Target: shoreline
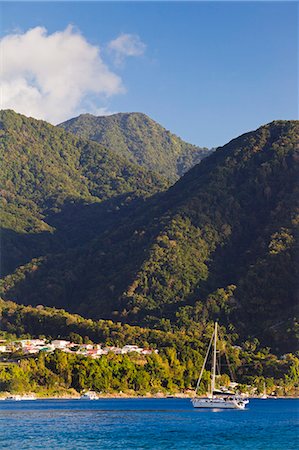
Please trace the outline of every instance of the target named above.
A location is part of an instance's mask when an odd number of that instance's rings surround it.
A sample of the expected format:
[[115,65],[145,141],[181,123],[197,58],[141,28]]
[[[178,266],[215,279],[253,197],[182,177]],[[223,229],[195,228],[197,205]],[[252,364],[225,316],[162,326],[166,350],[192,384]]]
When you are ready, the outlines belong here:
[[[98,394],[98,398],[94,400],[105,400],[110,399],[114,400],[125,399],[192,399],[194,395],[181,393],[182,394],[165,394],[163,393],[139,395],[120,393],[109,393],[105,394]],[[0,401],[10,400],[6,397],[11,397],[15,395],[26,396],[32,395],[36,397],[32,399],[21,398],[21,401],[48,400],[82,400],[80,394],[76,395],[43,395],[39,396],[38,394],[33,393],[13,394],[5,392],[6,393],[0,393]],[[259,396],[254,396],[248,395],[243,398],[254,399],[266,400],[287,399],[299,399],[299,395],[297,396],[291,395],[293,396],[270,396],[264,399]],[[197,397],[203,398],[206,396],[202,395]]]

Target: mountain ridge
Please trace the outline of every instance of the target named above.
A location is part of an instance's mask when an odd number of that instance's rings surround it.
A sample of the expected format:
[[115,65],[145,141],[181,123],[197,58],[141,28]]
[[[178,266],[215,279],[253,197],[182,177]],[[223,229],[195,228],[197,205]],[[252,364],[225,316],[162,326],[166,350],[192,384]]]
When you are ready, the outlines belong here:
[[76,242],[69,250],[41,256],[40,260],[30,262],[2,281],[4,296],[20,303],[35,304],[45,303],[49,306],[63,307],[86,316],[118,320],[122,322],[166,329],[174,324],[182,329],[204,328],[206,321],[220,319],[243,337],[254,336],[278,351],[295,345],[298,314],[296,310],[296,281],[298,277],[298,244],[297,240],[298,214],[298,121],[275,121],[230,141],[192,169],[167,191],[158,193],[114,216],[109,225],[100,229],[91,240]]
[[167,177],[171,182],[175,181],[191,167],[198,163],[205,157],[211,153],[211,150],[186,143],[180,138],[163,127],[144,113],[130,112],[132,113],[117,113],[106,116],[94,116],[90,114],[82,114],[59,125],[61,127],[79,136],[87,138],[103,144],[116,153],[124,156],[132,162]]
[[[77,205],[77,213],[87,209],[84,205],[91,205],[87,214],[91,221],[103,221],[107,214],[107,210],[121,209],[122,206],[164,189],[168,186],[168,182],[161,177],[129,162],[124,158],[116,155],[99,144],[78,137],[46,122],[26,117],[9,110],[0,111],[0,148],[2,164],[1,177],[1,216],[3,257],[13,260],[12,255],[26,252],[15,246],[18,234],[27,233],[29,242],[30,236],[45,233],[48,237],[48,249],[55,229],[55,221],[65,210],[68,215],[72,205]],[[85,219],[82,215],[76,219],[67,218],[69,225]],[[17,258],[18,262],[25,263],[27,258]],[[28,244],[31,248],[37,245],[37,241],[33,244]]]

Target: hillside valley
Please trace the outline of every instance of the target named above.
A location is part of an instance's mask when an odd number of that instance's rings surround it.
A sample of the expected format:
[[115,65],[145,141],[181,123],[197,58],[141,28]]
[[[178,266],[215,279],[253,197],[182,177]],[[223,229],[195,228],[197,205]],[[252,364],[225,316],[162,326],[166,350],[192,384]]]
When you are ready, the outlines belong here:
[[133,164],[98,144],[75,136],[45,122],[25,117],[8,110],[0,113],[1,192],[2,264],[2,274],[8,273],[18,265],[29,261],[32,257],[51,252],[83,242],[99,234],[102,229],[111,225],[111,216],[117,215],[126,206],[164,189],[170,184],[162,177]]
[[164,178],[136,165],[103,146],[40,121],[29,119],[9,111],[1,115],[1,147],[5,160],[3,177],[4,193],[3,271],[2,288],[3,298],[27,305],[47,305],[78,313],[86,317],[100,318],[167,331],[177,329],[184,333],[196,332],[201,336],[210,322],[217,319],[239,340],[256,339],[277,353],[296,350],[298,335],[298,161],[299,121],[276,121],[239,137],[218,149],[186,173],[170,189]]

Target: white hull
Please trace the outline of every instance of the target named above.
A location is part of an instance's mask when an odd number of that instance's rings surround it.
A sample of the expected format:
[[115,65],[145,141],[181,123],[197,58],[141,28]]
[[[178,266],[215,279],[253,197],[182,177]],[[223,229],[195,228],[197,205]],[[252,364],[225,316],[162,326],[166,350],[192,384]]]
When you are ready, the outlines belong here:
[[91,391],[85,393],[79,398],[82,400],[98,400],[99,398],[99,397],[95,392]]
[[97,400],[100,398],[96,396],[97,397],[85,396],[81,396],[80,399],[83,400]]
[[245,409],[246,404],[250,401],[239,398],[227,399],[217,398],[193,398],[192,401],[193,407],[198,408],[221,409]]

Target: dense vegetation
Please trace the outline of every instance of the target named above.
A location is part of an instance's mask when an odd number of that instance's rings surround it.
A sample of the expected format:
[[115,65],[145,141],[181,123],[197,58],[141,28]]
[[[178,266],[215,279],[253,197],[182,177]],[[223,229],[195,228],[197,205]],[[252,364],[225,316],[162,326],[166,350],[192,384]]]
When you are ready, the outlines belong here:
[[79,136],[96,141],[135,164],[142,166],[166,177],[173,182],[210,153],[212,152],[206,148],[202,148],[186,143],[154,121],[144,114],[138,113],[119,113],[114,115],[97,117],[89,114],[84,114],[69,120],[59,126]]
[[[69,313],[64,310],[40,306],[35,307],[20,305],[10,301],[5,301],[0,299],[0,324],[4,337],[6,334],[18,336],[31,336],[36,337],[43,335],[50,339],[54,339],[58,337],[64,339],[73,339],[75,335],[82,336],[85,340],[95,342],[100,342],[107,345],[113,345],[122,346],[128,343],[134,344],[135,342],[145,347],[153,346],[153,348],[174,346],[182,351],[185,346],[191,346],[198,349],[202,348],[203,344],[200,339],[206,342],[209,338],[205,334],[201,335],[195,332],[188,334],[179,330],[166,332],[159,330],[128,325],[117,322],[102,320],[96,321],[84,318],[78,315]],[[209,325],[206,329],[209,337],[211,330]]]
[[[160,355],[154,354],[146,356],[141,356],[137,354],[125,355],[119,355],[109,354],[96,360],[88,357],[63,353],[58,350],[51,354],[40,353],[37,358],[20,358],[18,354],[19,363],[10,363],[0,364],[0,391],[16,393],[36,392],[45,395],[52,395],[63,394],[66,390],[73,389],[78,392],[91,389],[103,393],[121,392],[126,393],[145,394],[186,392],[194,387],[198,373],[190,359],[186,361],[180,361],[174,349],[167,349]],[[268,394],[285,395],[298,395],[298,374],[299,358],[290,354],[273,369],[273,363],[277,363],[274,356],[260,353],[251,366],[260,367],[254,371],[261,373],[263,364],[266,368],[264,375],[257,375],[253,377],[243,376],[243,382],[240,386],[240,390],[246,392],[248,383],[257,389],[252,393],[259,394],[263,392],[265,380]],[[206,371],[199,393],[206,393],[210,377]],[[227,386],[230,378],[226,374],[216,379],[220,386]],[[273,373],[280,377],[266,376]]]
[[165,185],[161,178],[129,162],[124,158],[94,142],[79,138],[59,128],[42,121],[31,119],[9,110],[0,112],[0,144],[2,164],[1,177],[4,199],[6,194],[8,203],[13,199],[13,204],[18,206],[18,200],[22,201],[21,206],[26,207],[35,214],[36,208],[41,212],[60,207],[66,200],[73,201],[80,199],[91,202],[99,200],[103,200],[126,193],[139,192],[143,194],[151,194]]
[[171,332],[196,333],[200,342],[210,322],[218,318],[239,343],[256,338],[278,354],[297,350],[298,334],[298,301],[296,297],[298,281],[298,146],[299,124],[295,121],[277,121],[237,138],[215,152],[187,173],[168,191],[145,197],[164,188],[163,180],[129,163],[95,143],[79,138],[42,122],[5,111],[1,124],[1,147],[6,159],[4,170],[6,231],[3,235],[4,270],[7,274],[2,281],[3,297],[25,304],[56,306],[90,317],[107,319]]
[[[36,357],[25,357],[17,351],[10,356],[10,360],[0,364],[0,390],[16,393],[34,391],[44,395],[63,394],[64,390],[74,389],[78,392],[89,389],[105,393],[121,391],[125,393],[135,392],[140,394],[161,392],[168,393],[183,392],[194,388],[203,359],[207,342],[210,338],[214,324],[207,325],[200,339],[197,330],[187,333],[178,330],[165,332],[157,330],[144,329],[107,321],[93,321],[55,309],[24,307],[11,302],[0,301],[1,325],[3,338],[14,339],[16,334],[19,337],[43,337],[52,338],[58,336],[76,341],[80,336],[86,343],[91,341],[108,345],[123,345],[127,343],[137,343],[144,346],[150,345],[159,348],[159,353],[143,356],[135,353],[124,355],[109,354],[97,360],[73,354],[67,354],[56,351],[52,354],[41,353]],[[263,392],[265,380],[268,394],[293,395],[298,392],[299,372],[299,355],[286,354],[280,359],[270,353],[268,349],[260,347],[257,340],[244,342],[242,347],[232,346],[233,335],[228,336],[225,328],[221,326],[221,335],[227,337],[221,342],[222,370],[223,375],[217,378],[218,386],[227,386],[232,377],[223,355],[224,348],[230,362],[231,369],[241,384],[240,389],[246,391],[249,385],[256,389],[255,394]],[[200,389],[203,394],[207,389],[210,377],[208,366]]]
[[[135,199],[147,196],[165,188],[168,184],[162,178],[131,163],[100,145],[77,137],[45,122],[31,119],[9,110],[0,112],[1,201],[1,219],[3,252],[2,257],[5,261],[4,272],[8,272],[21,263],[28,262],[32,257],[63,248],[72,239],[83,241],[97,235],[102,226],[110,225],[110,216]],[[54,240],[52,234],[57,231]]]

